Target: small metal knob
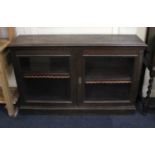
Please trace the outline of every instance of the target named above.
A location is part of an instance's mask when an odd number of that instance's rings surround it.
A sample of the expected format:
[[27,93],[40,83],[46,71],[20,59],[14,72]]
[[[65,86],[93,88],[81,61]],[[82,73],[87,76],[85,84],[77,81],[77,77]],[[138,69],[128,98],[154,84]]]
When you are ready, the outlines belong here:
[[82,78],[80,76],[78,79],[78,82],[81,86],[82,82]]

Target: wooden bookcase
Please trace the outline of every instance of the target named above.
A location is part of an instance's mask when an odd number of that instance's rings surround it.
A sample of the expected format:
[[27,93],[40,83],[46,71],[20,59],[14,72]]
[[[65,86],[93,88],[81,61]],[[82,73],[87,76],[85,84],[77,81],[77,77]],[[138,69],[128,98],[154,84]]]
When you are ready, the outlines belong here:
[[137,36],[133,35],[27,35],[23,36],[18,36],[10,46],[10,51],[12,55],[14,68],[20,95],[19,108],[23,110],[59,111],[65,110],[70,111],[134,111],[136,107],[136,99],[137,97],[141,72],[143,57],[143,51],[146,46]]
[[11,27],[8,28],[6,28],[8,33],[8,38],[2,39],[1,37],[0,42],[0,104],[4,104],[7,106],[5,106],[8,112],[8,115],[11,116],[15,116],[16,114],[13,103],[14,104],[17,100],[17,92],[15,87],[10,87],[9,83],[9,79],[11,78],[12,69],[11,65],[8,64],[7,59],[8,55],[8,51],[6,49],[12,40],[14,36],[14,29]]

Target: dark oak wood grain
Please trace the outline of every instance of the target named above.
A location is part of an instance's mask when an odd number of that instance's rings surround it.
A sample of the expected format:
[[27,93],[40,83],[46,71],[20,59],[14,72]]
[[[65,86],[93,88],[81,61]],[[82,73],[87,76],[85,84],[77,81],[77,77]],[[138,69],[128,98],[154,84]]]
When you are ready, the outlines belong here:
[[23,35],[19,36],[14,40],[10,46],[11,47],[24,46],[124,46],[135,47],[133,46],[140,47],[146,47],[145,43],[140,40],[136,35],[94,35],[90,34],[92,35]]
[[142,64],[143,51],[147,45],[135,35],[24,35],[17,37],[12,43],[9,48],[12,55],[15,72],[18,85],[21,97],[20,108],[30,110],[50,110],[57,111],[61,110],[76,111],[102,111],[135,110],[136,106],[136,101]]

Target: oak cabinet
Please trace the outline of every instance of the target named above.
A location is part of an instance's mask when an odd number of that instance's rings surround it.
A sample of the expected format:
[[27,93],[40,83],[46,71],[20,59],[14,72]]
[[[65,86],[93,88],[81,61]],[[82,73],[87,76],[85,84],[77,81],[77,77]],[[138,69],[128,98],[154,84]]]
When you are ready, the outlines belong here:
[[91,111],[115,111],[135,110],[137,94],[138,94],[139,82],[141,71],[143,55],[143,51],[146,46],[137,36],[133,35],[26,35],[24,36],[20,36],[15,39],[10,46],[10,51],[12,55],[13,64],[15,69],[15,73],[20,94],[19,108],[25,110],[39,110],[50,111],[57,110],[82,111],[86,110]]

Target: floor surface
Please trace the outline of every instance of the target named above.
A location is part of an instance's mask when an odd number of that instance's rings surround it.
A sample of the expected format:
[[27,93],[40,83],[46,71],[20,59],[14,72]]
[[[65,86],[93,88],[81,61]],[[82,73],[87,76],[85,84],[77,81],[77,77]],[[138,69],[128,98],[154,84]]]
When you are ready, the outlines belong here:
[[150,113],[145,116],[137,112],[132,114],[125,115],[121,114],[113,115],[94,115],[96,114],[90,115],[92,114],[82,115],[78,114],[72,115],[31,115],[25,114],[27,115],[20,114],[15,118],[10,118],[2,108],[0,110],[0,128],[154,128],[155,126],[155,113]]

